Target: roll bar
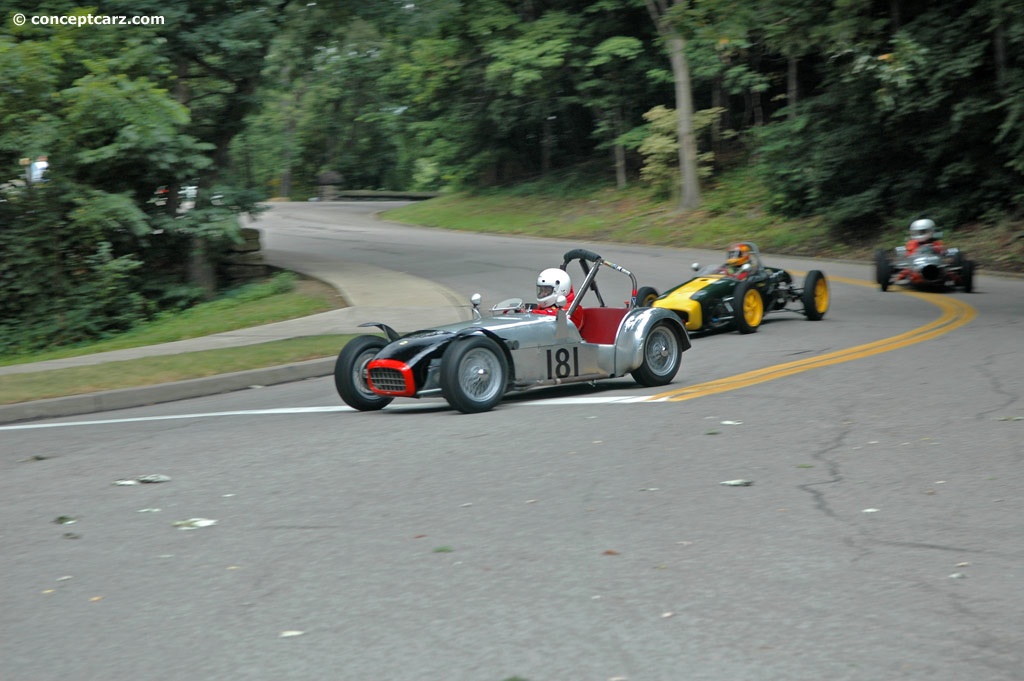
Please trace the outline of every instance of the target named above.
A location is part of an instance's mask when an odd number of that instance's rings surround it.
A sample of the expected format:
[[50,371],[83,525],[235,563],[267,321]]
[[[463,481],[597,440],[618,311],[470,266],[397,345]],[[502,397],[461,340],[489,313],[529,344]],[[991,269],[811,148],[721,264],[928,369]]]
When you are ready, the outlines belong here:
[[[563,255],[562,269],[567,270],[568,264],[573,260],[578,260],[585,274],[585,278],[573,302],[567,310],[567,314],[571,315],[579,307],[588,288],[593,290],[598,299],[601,307],[607,307],[597,286],[596,279],[597,271],[603,266],[609,267],[621,273],[626,275],[630,278],[634,295],[638,287],[636,277],[628,270],[603,258],[594,252],[584,249],[572,249]],[[587,263],[594,263],[594,268],[590,267]]]

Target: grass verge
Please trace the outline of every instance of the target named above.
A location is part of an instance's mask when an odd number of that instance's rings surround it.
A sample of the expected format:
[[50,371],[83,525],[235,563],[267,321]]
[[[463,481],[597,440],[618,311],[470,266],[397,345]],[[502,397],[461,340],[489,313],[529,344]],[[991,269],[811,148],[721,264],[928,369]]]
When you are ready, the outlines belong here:
[[315,280],[297,278],[293,273],[281,273],[264,281],[247,285],[229,292],[221,298],[175,313],[166,313],[153,320],[126,332],[101,341],[40,351],[35,353],[0,355],[0,366],[5,366],[59,359],[183,340],[307,316],[342,307],[344,303],[332,288]]
[[821,219],[783,220],[764,212],[768,194],[747,169],[725,175],[716,185],[706,188],[702,210],[686,213],[674,211],[670,202],[657,199],[644,189],[592,188],[570,197],[539,184],[535,193],[523,195],[522,188],[445,196],[385,212],[383,216],[400,222],[459,230],[678,247],[724,249],[733,241],[748,240],[757,242],[764,252],[780,252],[811,244],[828,243],[828,228]]
[[[404,223],[468,231],[577,239],[587,241],[722,250],[735,241],[753,241],[764,253],[872,262],[875,248],[890,249],[906,241],[906,226],[896,226],[864,242],[839,237],[823,218],[786,219],[767,213],[768,192],[751,168],[740,168],[721,175],[714,184],[705,187],[701,210],[685,213],[674,211],[670,202],[654,198],[645,189],[580,188],[575,194],[552,182],[482,192],[449,195],[387,211],[382,217]],[[1024,235],[1018,222],[989,226],[967,225],[944,231],[946,244],[960,248],[985,271],[1024,272]]]
[[[159,356],[94,365],[4,375],[0,383],[0,405],[179,381],[335,356],[351,335],[322,335],[198,352]],[[175,314],[166,314],[131,331],[94,343],[53,349],[30,354],[0,356],[0,366],[18,365],[176,341],[297,318],[343,307],[344,302],[333,288],[317,280],[300,278],[291,273],[280,273],[263,281],[240,287],[217,299]]]
[[43,399],[165,383],[335,356],[352,335],[323,335],[290,339],[259,344],[173,355],[159,356],[87,366],[26,373],[5,375],[0,383],[0,405]]

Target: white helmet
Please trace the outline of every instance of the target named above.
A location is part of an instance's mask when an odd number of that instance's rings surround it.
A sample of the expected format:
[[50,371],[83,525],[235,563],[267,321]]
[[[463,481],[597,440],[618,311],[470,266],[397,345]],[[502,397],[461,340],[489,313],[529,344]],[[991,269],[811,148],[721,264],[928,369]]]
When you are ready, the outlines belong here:
[[930,239],[934,236],[935,224],[931,219],[919,219],[912,222],[909,228],[909,238],[916,241],[926,241]]
[[544,269],[538,276],[537,283],[537,300],[540,308],[547,308],[555,304],[559,296],[568,296],[571,289],[571,282],[569,274],[563,270],[555,268]]

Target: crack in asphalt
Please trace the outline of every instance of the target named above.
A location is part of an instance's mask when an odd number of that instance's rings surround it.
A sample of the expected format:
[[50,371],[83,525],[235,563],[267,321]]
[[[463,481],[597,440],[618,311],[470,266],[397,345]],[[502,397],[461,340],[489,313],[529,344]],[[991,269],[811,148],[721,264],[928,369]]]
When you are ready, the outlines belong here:
[[834,485],[844,481],[838,461],[828,456],[830,452],[834,452],[843,447],[850,431],[848,425],[835,437],[831,445],[812,454],[811,459],[825,466],[830,479],[798,485],[798,489],[811,495],[814,507],[826,516],[838,520],[842,520],[827,501],[825,491],[811,488],[818,486]]

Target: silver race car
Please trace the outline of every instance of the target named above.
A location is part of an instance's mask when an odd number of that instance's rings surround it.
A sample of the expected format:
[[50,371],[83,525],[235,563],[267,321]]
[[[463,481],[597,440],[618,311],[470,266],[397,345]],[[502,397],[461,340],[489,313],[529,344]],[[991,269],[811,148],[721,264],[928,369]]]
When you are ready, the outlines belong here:
[[971,293],[974,289],[974,278],[976,264],[957,248],[936,248],[931,245],[924,245],[912,255],[908,253],[906,247],[901,246],[894,249],[892,258],[885,250],[877,250],[875,254],[875,268],[876,280],[882,292],[887,291],[891,284],[896,284],[928,290],[940,290],[960,288],[966,293]]
[[[687,331],[673,311],[636,305],[637,279],[631,272],[585,249],[574,249],[564,254],[561,270],[577,261],[585,277],[571,302],[559,295],[556,314],[542,314],[517,297],[495,304],[486,315],[480,311],[481,295],[472,296],[473,319],[401,335],[385,324],[370,322],[360,326],[378,328],[387,336],[360,335],[346,343],[336,361],[334,375],[337,392],[346,404],[361,411],[380,410],[398,397],[444,397],[453,408],[465,413],[485,412],[496,406],[506,393],[541,387],[614,378],[629,374],[642,386],[661,386],[672,382],[680,367],[682,353],[691,347]],[[610,270],[628,277],[631,287],[628,300],[620,307],[607,307],[596,281],[600,270]]]

